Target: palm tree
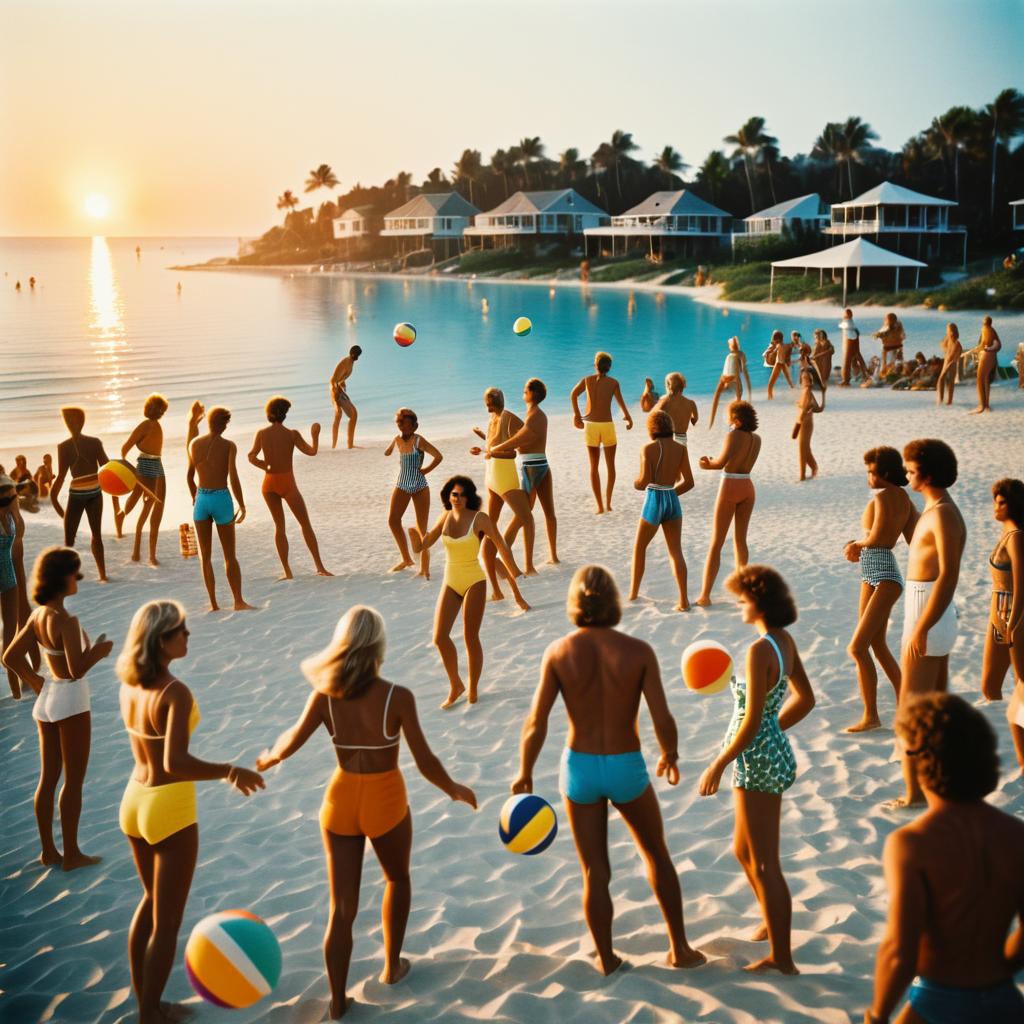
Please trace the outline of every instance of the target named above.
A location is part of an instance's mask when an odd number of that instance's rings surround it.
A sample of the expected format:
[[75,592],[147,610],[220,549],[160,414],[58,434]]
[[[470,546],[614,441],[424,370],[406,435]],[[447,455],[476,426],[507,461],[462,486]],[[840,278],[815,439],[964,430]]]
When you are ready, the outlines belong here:
[[841,166],[845,145],[843,139],[843,125],[835,122],[829,122],[815,141],[811,154],[812,158],[824,162],[830,163],[835,167],[837,175],[837,185],[836,194],[841,200],[842,183]]
[[585,169],[585,162],[579,158],[579,150],[574,147],[570,147],[558,156],[558,174],[562,185],[568,186],[576,182]]
[[852,162],[863,162],[865,153],[870,149],[870,142],[878,138],[877,133],[865,122],[858,117],[849,117],[842,128],[840,153],[842,159],[846,164],[848,181],[851,200],[853,196]]
[[992,149],[990,203],[990,224],[994,219],[998,145],[1001,141],[1008,144],[1010,140],[1024,132],[1024,96],[1017,89],[1009,88],[1001,91],[991,104],[986,105],[985,110],[991,125]]
[[961,151],[967,148],[968,143],[976,133],[977,119],[975,112],[967,106],[954,106],[943,114],[933,119],[931,126],[926,134],[926,141],[930,150],[940,159],[951,162],[953,167],[954,187],[954,197],[959,202],[959,161]]
[[334,173],[330,166],[326,164],[321,164],[316,169],[309,171],[309,176],[305,183],[305,191],[308,193],[320,188],[336,189],[339,185],[339,180]]
[[504,189],[504,197],[508,199],[509,191],[508,175],[514,168],[514,163],[507,151],[499,148],[495,152],[490,159],[489,167],[492,173],[502,178]]
[[923,175],[923,169],[929,157],[929,148],[923,133],[909,138],[902,148],[900,155],[900,167],[904,176],[911,181],[918,181]]
[[425,185],[433,189],[439,190],[447,186],[449,183],[443,171],[440,167],[436,167],[429,172]]
[[735,147],[731,157],[735,161],[742,160],[747,180],[751,209],[751,213],[755,212],[756,203],[751,172],[751,165],[753,158],[759,151],[764,124],[764,119],[759,117],[752,117],[735,133],[724,137],[723,141]]
[[654,162],[654,166],[665,175],[666,182],[670,188],[673,183],[673,178],[680,177],[685,170],[689,169],[689,165],[685,164],[681,154],[668,144],[663,149]]
[[412,184],[412,175],[410,172],[400,171],[396,176],[394,180],[394,184],[396,191],[401,191],[403,203],[408,202],[409,196],[409,189]]
[[707,188],[712,203],[716,202],[720,189],[728,179],[730,168],[729,162],[722,150],[715,150],[708,155],[698,172],[698,182]]
[[518,152],[517,162],[523,169],[525,185],[529,186],[529,179],[528,168],[531,163],[543,157],[545,148],[539,137],[524,137],[516,148]]
[[291,190],[286,190],[277,198],[277,209],[281,210],[285,210],[285,220],[287,221],[288,214],[299,204],[299,199],[293,194]]
[[780,154],[776,138],[768,135],[762,135],[757,157],[758,161],[763,164],[767,171],[771,196],[774,205],[778,202],[774,186],[772,167],[779,160]]
[[483,171],[482,161],[480,152],[476,150],[465,149],[453,169],[453,180],[457,183],[464,181],[469,183],[469,203],[474,203],[473,187],[475,182],[479,180]]
[[621,175],[621,166],[630,160],[629,154],[639,148],[634,141],[631,133],[615,130],[609,143],[602,143],[594,153],[592,157],[595,167],[606,172],[614,168],[617,194],[620,202],[622,198]]

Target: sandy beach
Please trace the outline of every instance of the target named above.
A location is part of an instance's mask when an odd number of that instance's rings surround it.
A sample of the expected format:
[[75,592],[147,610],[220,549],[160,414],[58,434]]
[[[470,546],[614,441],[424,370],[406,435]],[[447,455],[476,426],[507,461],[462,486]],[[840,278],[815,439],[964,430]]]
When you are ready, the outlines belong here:
[[[999,477],[1023,475],[1024,404],[1014,382],[993,388],[993,414],[973,417],[974,387],[961,386],[953,409],[936,410],[934,394],[833,388],[813,435],[821,477],[798,485],[793,392],[754,396],[765,444],[755,474],[758,496],[750,531],[751,559],[778,567],[794,590],[801,616],[793,631],[817,697],[817,708],[793,733],[800,775],[783,800],[783,865],[793,896],[793,941],[800,977],[752,976],[741,971],[763,948],[748,940],[759,915],[732,849],[732,796],[699,797],[696,782],[721,741],[733,706],[727,693],[701,699],[685,689],[679,676],[679,654],[695,638],[716,638],[741,658],[750,639],[721,585],[732,561],[728,545],[712,609],[673,613],[674,586],[660,539],[651,543],[641,600],[626,609],[621,627],[655,646],[680,734],[680,785],[656,782],[671,851],[682,878],[688,936],[709,955],[709,965],[688,973],[664,966],[665,930],[630,834],[613,812],[610,828],[616,949],[633,967],[606,980],[593,967],[582,909],[580,874],[556,782],[566,717],[559,708],[535,774],[535,790],[556,805],[561,829],[553,846],[535,859],[508,854],[497,838],[497,815],[518,769],[518,739],[546,644],[570,629],[563,607],[573,569],[589,560],[605,563],[625,591],[640,499],[632,487],[645,431],[620,432],[615,512],[594,517],[582,440],[554,393],[547,401],[562,566],[545,566],[522,586],[533,611],[519,614],[510,600],[488,606],[482,632],[486,661],[479,705],[440,712],[448,684],[429,639],[443,565],[438,547],[431,581],[386,572],[396,555],[385,518],[398,460],[382,458],[383,445],[296,458],[296,469],[332,580],[315,577],[297,528],[288,520],[295,581],[282,583],[256,469],[240,467],[250,515],[237,533],[247,598],[258,611],[208,614],[198,561],[179,557],[176,526],[190,518],[179,420],[167,426],[168,497],[159,570],[128,562],[131,541],[114,539],[109,503],[105,515],[110,586],[98,587],[83,536],[78,537],[88,579],[70,606],[91,636],[105,631],[119,648],[134,609],[153,596],[177,597],[190,610],[191,654],[179,667],[204,716],[191,744],[200,758],[252,762],[297,715],[309,693],[297,663],[327,641],[340,614],[356,602],[374,605],[387,619],[391,647],[382,674],[413,689],[428,738],[455,778],[477,789],[479,812],[451,802],[419,776],[405,749],[401,756],[414,817],[413,903],[405,949],[414,966],[407,980],[391,988],[377,982],[382,958],[379,867],[368,853],[349,984],[353,1021],[762,1022],[858,1022],[870,1000],[874,960],[887,909],[879,856],[886,836],[909,817],[880,809],[899,789],[890,728],[855,737],[841,732],[861,711],[852,662],[845,650],[855,622],[859,574],[842,556],[843,543],[860,535],[860,514],[869,497],[862,461],[866,448],[934,435],[953,445],[961,475],[952,491],[970,530],[957,595],[961,636],[950,659],[951,689],[977,702],[990,585],[987,558],[999,530],[991,517],[990,484]],[[81,829],[82,846],[103,863],[69,874],[40,867],[32,803],[39,757],[30,700],[0,700],[0,735],[6,795],[0,849],[0,1019],[14,1021],[128,1022],[136,1018],[126,962],[126,933],[140,888],[116,812],[133,760],[119,719],[112,657],[92,672],[93,742]],[[267,789],[247,801],[223,784],[199,784],[200,856],[166,999],[189,999],[201,1023],[227,1018],[192,995],[180,962],[185,940],[199,918],[218,909],[246,907],[269,921],[282,945],[285,971],[273,995],[232,1021],[311,1022],[325,1018],[328,995],[321,950],[328,894],[316,812],[335,761],[328,737],[320,732],[294,759],[267,774]],[[691,600],[697,595],[719,478],[695,468],[696,488],[682,499]],[[420,430],[446,457],[431,481],[434,518],[441,482],[456,471],[483,478],[482,462],[467,454],[484,411],[457,438]],[[1002,703],[982,707],[998,734],[1004,774],[991,803],[1024,816],[1024,785],[1017,774]],[[48,505],[27,520],[26,566],[62,533]],[[690,433],[690,457],[718,453],[725,428],[701,423]],[[645,755],[652,770],[658,753],[649,720],[641,716]],[[902,599],[889,629],[890,647],[899,647]],[[893,694],[880,685],[882,720],[891,721]],[[361,437],[382,436],[386,424],[360,422]],[[548,554],[538,507],[538,564]],[[251,438],[229,431],[243,453]],[[229,595],[218,563],[218,593]]]

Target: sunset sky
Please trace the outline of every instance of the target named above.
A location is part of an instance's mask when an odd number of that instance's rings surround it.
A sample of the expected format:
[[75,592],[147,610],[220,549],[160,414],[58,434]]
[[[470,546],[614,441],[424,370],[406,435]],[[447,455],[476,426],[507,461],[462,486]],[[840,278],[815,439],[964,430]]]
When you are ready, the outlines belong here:
[[895,149],[952,104],[984,105],[1006,86],[1024,87],[1024,3],[1019,0],[867,0],[857,3],[822,0],[667,0],[663,2],[580,0],[349,2],[345,0],[179,0],[164,4],[133,0],[0,0],[0,235],[54,235],[105,234],[246,236],[258,234],[279,216],[274,200],[286,187],[300,193],[309,168],[327,161],[346,189],[355,183],[374,184],[407,169],[418,183],[434,165],[449,171],[464,146],[489,154],[528,135],[540,135],[551,157],[571,145],[588,155],[617,128],[632,132],[647,159],[670,143],[694,166],[750,115],[764,115],[784,154],[808,152],[825,122],[859,114]]

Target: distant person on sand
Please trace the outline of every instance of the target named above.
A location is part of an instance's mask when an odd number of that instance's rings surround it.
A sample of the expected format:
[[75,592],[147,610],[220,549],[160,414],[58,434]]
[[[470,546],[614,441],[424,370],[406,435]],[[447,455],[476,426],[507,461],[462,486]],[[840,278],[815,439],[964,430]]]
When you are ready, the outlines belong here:
[[998,786],[999,770],[995,734],[983,715],[958,696],[938,692],[917,699],[902,708],[895,724],[928,807],[917,819],[888,835],[883,856],[887,887],[888,927],[878,950],[871,1010],[864,1015],[865,1024],[888,1023],[909,984],[909,997],[898,1022],[955,1022],[959,1024],[1016,1024],[1024,1019],[1024,999],[1013,978],[1024,966],[1024,872],[1024,821],[990,805],[984,798]]
[[166,493],[166,481],[162,462],[163,432],[160,420],[168,408],[167,400],[161,395],[154,393],[147,398],[144,407],[144,419],[137,426],[122,447],[122,458],[126,459],[133,448],[138,448],[139,455],[135,469],[140,484],[156,495],[157,501],[137,485],[129,497],[123,512],[119,510],[115,499],[115,520],[118,536],[121,536],[123,521],[141,498],[143,507],[136,525],[134,545],[131,557],[133,561],[140,561],[142,536],[146,520],[150,518],[149,565],[159,565],[156,555],[159,529],[163,513],[163,503]]
[[660,397],[654,386],[651,377],[645,377],[645,384],[639,400],[640,409],[645,413],[652,412]]
[[825,330],[820,328],[813,331],[814,343],[812,358],[817,368],[819,379],[824,390],[829,386],[835,349]]
[[747,533],[755,501],[755,487],[750,477],[761,448],[761,438],[757,435],[758,419],[754,407],[744,401],[733,401],[728,408],[729,432],[726,436],[720,456],[716,460],[706,456],[700,456],[699,465],[702,470],[722,470],[722,475],[715,507],[713,529],[704,571],[701,593],[696,602],[700,606],[711,606],[711,593],[718,575],[722,548],[731,525],[733,525],[736,568],[741,569],[748,562]]
[[311,525],[307,509],[293,473],[293,457],[296,449],[309,456],[316,456],[318,449],[320,426],[318,422],[311,425],[312,445],[306,442],[300,431],[284,427],[284,421],[291,406],[290,400],[276,395],[267,402],[265,410],[270,426],[263,428],[256,433],[248,458],[249,462],[265,473],[261,491],[274,521],[276,546],[284,572],[282,579],[292,579],[288,559],[289,546],[287,538],[283,502],[287,504],[300,526],[304,540],[312,556],[317,574],[323,576],[331,576],[321,560],[317,538]]
[[[34,801],[41,846],[40,864],[62,866],[65,871],[97,863],[101,858],[84,854],[78,846],[78,829],[82,806],[83,787],[89,759],[91,736],[90,690],[86,675],[112,652],[112,643],[102,634],[91,644],[78,619],[64,608],[65,599],[76,594],[82,577],[80,556],[72,549],[52,546],[38,555],[33,572],[32,591],[37,606],[3,654],[3,663],[36,693],[32,714],[37,723],[40,749],[40,777]],[[64,780],[59,799],[63,853],[57,849],[53,836],[53,808],[57,785],[63,772]],[[38,648],[46,657],[50,678],[34,672],[31,661]]]
[[[479,633],[486,603],[486,575],[479,560],[482,539],[489,538],[497,550],[511,578],[519,576],[520,572],[504,540],[491,519],[480,511],[481,499],[472,480],[464,476],[454,476],[447,481],[441,491],[441,499],[445,510],[425,537],[416,527],[408,530],[413,549],[417,553],[442,539],[446,555],[444,578],[435,611],[433,642],[438,650],[449,681],[449,695],[440,707],[445,710],[457,704],[465,694],[470,704],[476,703],[483,666],[483,651]],[[459,674],[457,650],[449,634],[461,608],[469,674],[468,694]]]
[[331,377],[329,384],[332,403],[334,407],[334,418],[332,428],[332,450],[336,449],[340,424],[343,415],[348,416],[347,439],[347,448],[353,449],[358,412],[347,392],[347,382],[354,370],[354,365],[363,352],[358,345],[351,347],[347,356],[343,357],[337,365]]
[[[28,618],[28,609],[23,606],[24,573],[23,552],[25,526],[18,505],[15,481],[0,472],[0,619],[2,623],[2,647],[7,648]],[[10,690],[14,699],[20,699],[21,691],[17,675],[10,668],[7,673]]]
[[522,731],[519,775],[511,787],[514,795],[534,791],[533,771],[547,736],[549,716],[558,697],[562,696],[570,724],[559,779],[582,870],[584,913],[596,946],[600,972],[608,976],[624,963],[612,946],[613,909],[609,889],[611,871],[607,849],[608,803],[612,803],[626,822],[645,861],[648,877],[666,923],[670,946],[667,962],[673,967],[696,967],[705,962],[705,955],[689,946],[685,933],[680,880],[665,840],[660,808],[642,753],[637,722],[641,699],[645,700],[661,750],[655,774],[674,786],[679,783],[677,728],[663,689],[657,657],[651,646],[616,629],[621,617],[620,597],[610,572],[599,565],[585,565],[575,573],[568,590],[567,615],[577,629],[546,647],[533,704]]
[[48,497],[55,475],[53,471],[53,459],[51,454],[47,453],[42,456],[42,463],[37,469],[35,473],[34,478],[36,484],[38,496],[44,498]]
[[686,446],[674,441],[672,419],[666,411],[657,410],[648,415],[647,426],[651,442],[641,449],[640,473],[633,486],[646,494],[637,529],[633,553],[629,601],[636,601],[645,569],[647,548],[659,529],[663,532],[673,573],[678,587],[679,599],[674,610],[687,612],[690,607],[687,590],[687,568],[681,545],[682,511],[678,497],[694,487]]
[[737,400],[743,399],[743,380],[746,380],[746,394],[753,395],[747,366],[746,355],[741,350],[738,336],[734,336],[729,339],[728,344],[729,351],[725,359],[722,371],[713,396],[711,412],[708,426],[709,430],[713,427],[721,394],[727,389],[734,388]]
[[842,336],[842,353],[841,386],[849,386],[851,381],[851,375],[855,373],[859,374],[862,380],[869,378],[869,373],[860,349],[860,331],[853,319],[852,309],[844,309],[843,318],[838,322],[838,327]]
[[688,441],[688,428],[698,422],[699,416],[697,403],[683,394],[687,385],[686,379],[681,373],[671,372],[665,376],[665,395],[660,398],[651,411],[664,411],[670,416],[673,426],[673,439],[686,448]]
[[[61,408],[61,414],[71,436],[58,445],[58,472],[50,493],[50,500],[59,517],[64,520],[64,542],[67,547],[73,547],[83,513],[87,517],[92,537],[91,547],[100,582],[107,582],[102,531],[103,500],[98,478],[98,470],[109,461],[100,439],[82,434],[86,418],[84,410],[78,407],[67,406]],[[60,505],[59,495],[65,479],[70,473],[70,482],[66,509]]]
[[794,385],[790,369],[793,346],[799,342],[799,332],[794,332],[790,340],[786,341],[782,331],[775,330],[772,335],[769,347],[763,355],[765,364],[772,366],[768,384],[767,395],[769,400],[773,400],[774,388],[780,374],[784,375],[789,387],[793,389]]
[[1024,774],[1024,481],[1006,478],[996,482],[992,489],[994,505],[994,518],[1003,525],[1001,536],[989,559],[993,588],[989,620],[986,626],[981,693],[989,700],[1001,700],[1003,683],[1007,670],[1012,668],[1013,691],[1008,712],[1010,730],[1019,764]]
[[845,731],[855,733],[879,728],[881,724],[877,706],[877,674],[872,653],[892,685],[898,703],[900,692],[900,665],[888,647],[886,635],[892,609],[903,591],[904,581],[892,549],[902,535],[909,545],[918,517],[917,510],[904,489],[908,481],[898,450],[885,446],[869,449],[864,455],[868,485],[875,493],[862,514],[864,540],[847,542],[844,549],[846,560],[860,564],[861,576],[858,623],[847,650],[855,662],[864,710],[860,721]]
[[[507,441],[523,428],[523,421],[505,407],[504,394],[499,388],[489,387],[484,392],[484,404],[490,416],[486,432],[475,426],[472,432],[485,442],[485,447],[474,446],[470,450],[470,454],[485,456],[485,482],[488,494],[488,515],[497,527],[502,507],[507,504],[514,518],[504,533],[506,542],[510,547],[517,530],[522,526],[524,538],[524,575],[536,575],[533,560],[535,528],[531,504],[521,484],[515,461],[515,447],[506,445],[496,452],[495,447]],[[484,557],[495,600],[501,598],[495,567],[495,551],[484,542]]]
[[874,333],[874,337],[882,343],[882,357],[881,374],[884,376],[888,369],[903,360],[903,346],[906,336],[905,330],[895,313],[891,312],[886,314],[882,327]]
[[727,579],[726,587],[736,595],[743,622],[753,627],[759,636],[747,651],[744,676],[734,676],[731,685],[735,708],[721,750],[702,775],[698,788],[703,797],[717,793],[724,770],[731,764],[736,814],[734,850],[759,903],[764,922],[753,934],[754,941],[769,940],[769,954],[746,968],[756,973],[775,969],[785,974],[798,974],[791,952],[791,896],[781,869],[779,849],[782,794],[795,782],[797,764],[786,732],[808,715],[816,702],[795,642],[785,628],[797,620],[797,609],[790,590],[781,575],[767,566],[750,565],[739,570]]
[[992,316],[985,316],[976,351],[978,356],[977,385],[979,406],[972,413],[990,412],[990,393],[992,380],[997,368],[997,354],[1001,348],[1001,341],[992,324]]
[[797,421],[793,429],[792,436],[798,443],[799,482],[804,482],[809,469],[812,479],[818,475],[818,466],[811,449],[811,442],[813,431],[813,415],[822,411],[823,407],[814,395],[814,376],[810,368],[803,368],[800,372],[800,395],[797,402]]
[[[947,491],[957,480],[957,460],[952,450],[942,440],[920,439],[905,445],[903,456],[911,488],[925,497],[925,506],[916,524],[910,543],[906,588],[904,597],[905,615],[902,644],[900,707],[916,695],[948,688],[948,660],[958,634],[958,616],[954,600],[967,533],[963,517]],[[903,752],[903,771],[906,790],[905,797],[891,802],[896,808],[923,803],[923,796],[915,778],[910,761]]]
[[945,336],[941,346],[943,353],[943,362],[936,387],[937,395],[937,404],[942,405],[944,398],[947,405],[951,405],[963,350],[956,323],[948,323]]
[[[401,407],[394,416],[399,433],[383,452],[387,458],[397,449],[399,457],[399,473],[390,501],[388,524],[399,550],[401,560],[389,570],[395,573],[413,565],[401,519],[412,501],[418,528],[422,534],[427,530],[429,518],[430,494],[427,476],[441,463],[443,457],[439,450],[417,433],[419,423],[415,411]],[[429,579],[429,550],[421,551],[419,576]],[[431,460],[424,468],[424,455],[429,455]]]
[[[488,446],[492,455],[518,451],[521,464],[520,479],[523,492],[527,495],[531,512],[539,498],[544,515],[549,551],[548,564],[559,564],[557,553],[557,522],[553,494],[553,480],[546,454],[548,420],[540,405],[546,397],[547,391],[544,382],[537,378],[531,378],[524,384],[523,397],[526,408],[525,420],[520,428],[506,440]],[[520,524],[517,516],[505,533],[506,541],[511,549]]]
[[235,764],[204,761],[190,752],[191,735],[201,720],[199,709],[188,686],[169,670],[172,663],[187,656],[189,634],[183,606],[172,600],[147,602],[134,615],[115,668],[121,683],[119,691],[120,714],[129,739],[134,765],[119,807],[119,826],[129,843],[144,892],[128,929],[128,951],[131,982],[139,1007],[138,1024],[166,1024],[183,1019],[182,1007],[160,1001],[176,957],[177,938],[197,861],[199,842],[195,781],[225,780],[245,797],[265,786],[259,773]]
[[[607,352],[598,352],[595,357],[595,373],[580,380],[570,394],[576,429],[584,429],[590,467],[590,479],[599,515],[612,509],[612,497],[615,481],[615,455],[617,440],[611,409],[612,399],[617,402],[622,411],[627,430],[632,429],[632,418],[622,397],[619,382],[608,375],[613,360]],[[603,446],[607,475],[605,498],[602,502],[599,467],[601,446]],[[586,412],[581,415],[577,399],[586,391]]]
[[10,477],[15,483],[20,508],[31,513],[39,513],[38,496],[38,489],[35,484],[32,472],[28,467],[27,456],[18,454],[15,458],[15,465],[11,471]]
[[[193,516],[199,547],[202,572],[212,611],[220,610],[216,598],[214,572],[212,562],[212,536],[215,523],[224,556],[225,570],[233,598],[233,610],[249,610],[253,607],[243,600],[241,571],[236,555],[235,526],[245,520],[246,511],[244,498],[236,464],[237,446],[223,437],[231,417],[230,410],[215,405],[207,415],[208,434],[196,438],[190,443],[187,482],[193,503]],[[237,513],[232,502],[231,491],[239,505]]]
[[335,751],[335,768],[319,812],[331,901],[323,952],[331,991],[330,1019],[341,1018],[350,1005],[346,990],[366,842],[369,838],[386,880],[381,912],[385,963],[378,980],[389,986],[407,976],[411,963],[401,955],[411,904],[410,860],[413,834],[412,819],[399,762],[399,750],[403,733],[420,774],[455,802],[464,802],[476,810],[477,800],[473,790],[454,781],[431,749],[420,724],[413,691],[380,678],[386,643],[384,622],[378,611],[365,606],[354,606],[339,620],[330,645],[300,665],[313,689],[297,722],[257,759],[257,769],[265,772],[296,753],[322,725],[327,732]]

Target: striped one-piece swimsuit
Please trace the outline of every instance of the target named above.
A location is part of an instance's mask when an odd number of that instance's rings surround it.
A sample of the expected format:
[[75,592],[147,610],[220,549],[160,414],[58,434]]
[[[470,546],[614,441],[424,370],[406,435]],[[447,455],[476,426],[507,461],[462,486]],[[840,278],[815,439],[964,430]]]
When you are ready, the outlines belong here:
[[400,467],[398,479],[396,483],[397,488],[409,494],[414,494],[427,487],[428,483],[420,468],[423,461],[423,453],[419,448],[419,436],[415,434],[413,450],[407,453],[399,452],[400,462]]

